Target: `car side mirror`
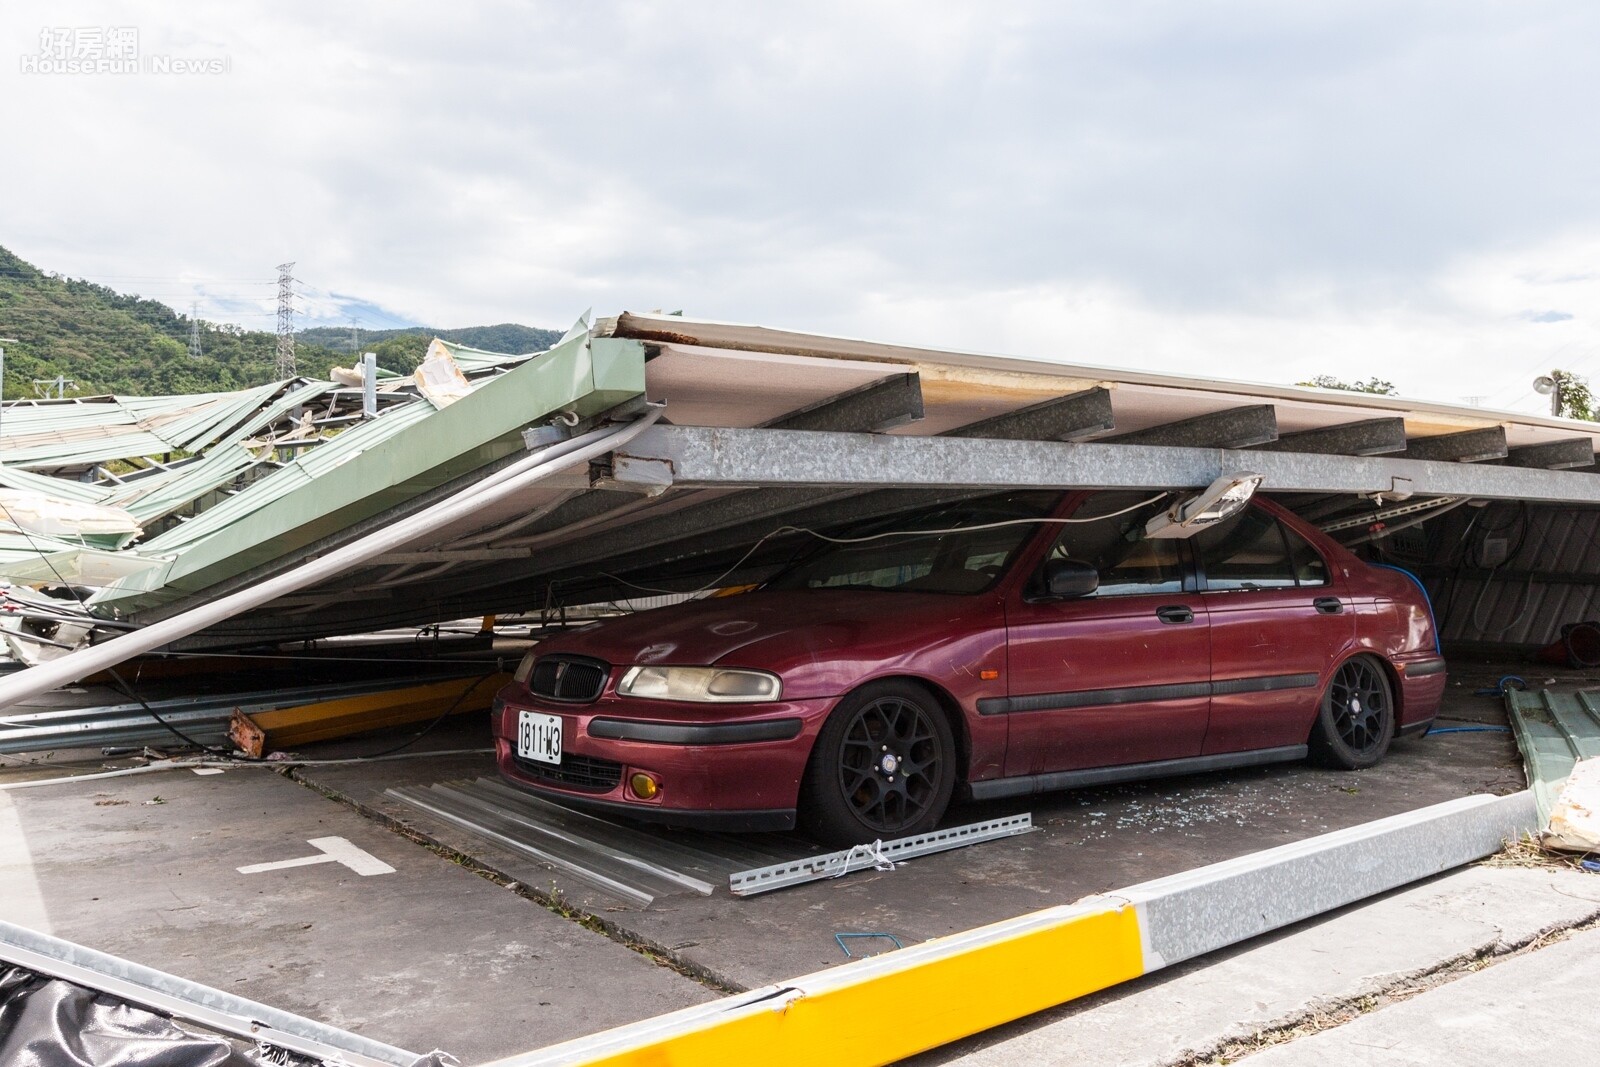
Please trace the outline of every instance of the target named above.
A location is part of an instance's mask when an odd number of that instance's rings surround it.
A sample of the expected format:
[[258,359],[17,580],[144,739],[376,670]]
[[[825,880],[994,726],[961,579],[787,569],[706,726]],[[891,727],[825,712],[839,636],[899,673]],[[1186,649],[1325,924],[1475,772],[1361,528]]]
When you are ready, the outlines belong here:
[[1071,559],[1060,559],[1047,561],[1044,576],[1045,589],[1049,597],[1067,599],[1088,596],[1098,589],[1099,581],[1097,569],[1083,561]]

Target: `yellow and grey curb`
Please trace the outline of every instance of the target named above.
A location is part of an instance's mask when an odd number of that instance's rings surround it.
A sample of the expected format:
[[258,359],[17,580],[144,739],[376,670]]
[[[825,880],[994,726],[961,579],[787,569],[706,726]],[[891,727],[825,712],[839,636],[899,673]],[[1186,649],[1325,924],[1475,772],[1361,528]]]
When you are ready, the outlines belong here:
[[486,1067],[549,1067],[560,1064],[668,1067],[728,1063],[783,1065],[874,1065],[892,1062],[1481,858],[1537,827],[1534,799],[1527,791],[1504,797],[1473,795],[942,938],[498,1061]]

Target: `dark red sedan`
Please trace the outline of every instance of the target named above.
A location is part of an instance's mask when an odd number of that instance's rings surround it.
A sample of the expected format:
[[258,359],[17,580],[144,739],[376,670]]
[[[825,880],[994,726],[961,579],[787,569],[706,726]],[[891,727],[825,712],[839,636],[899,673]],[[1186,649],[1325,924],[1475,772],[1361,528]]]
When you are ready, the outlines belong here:
[[1305,758],[1342,768],[1364,768],[1382,759],[1394,736],[1425,732],[1436,713],[1447,680],[1426,595],[1405,572],[1368,565],[1282,508],[1260,500],[1186,538],[1146,534],[1174,498],[1145,492],[1020,491],[969,500],[838,535],[753,592],[643,612],[542,642],[498,697],[493,725],[499,770],[511,782],[554,798],[651,821],[739,830],[788,829],[800,822],[826,841],[849,843],[906,836],[934,828],[956,790],[980,799]]

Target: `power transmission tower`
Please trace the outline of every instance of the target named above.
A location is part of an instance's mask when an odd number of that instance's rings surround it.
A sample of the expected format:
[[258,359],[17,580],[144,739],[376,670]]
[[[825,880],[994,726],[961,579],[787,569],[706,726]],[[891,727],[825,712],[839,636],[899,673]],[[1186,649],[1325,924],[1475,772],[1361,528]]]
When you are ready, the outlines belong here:
[[189,355],[191,359],[200,360],[203,356],[200,332],[200,325],[198,317],[199,307],[198,301],[191,304],[191,316],[189,336]]
[[293,301],[294,296],[292,271],[295,263],[289,262],[278,265],[279,276],[278,287],[276,376],[280,379],[296,377],[294,332],[293,321],[294,312]]

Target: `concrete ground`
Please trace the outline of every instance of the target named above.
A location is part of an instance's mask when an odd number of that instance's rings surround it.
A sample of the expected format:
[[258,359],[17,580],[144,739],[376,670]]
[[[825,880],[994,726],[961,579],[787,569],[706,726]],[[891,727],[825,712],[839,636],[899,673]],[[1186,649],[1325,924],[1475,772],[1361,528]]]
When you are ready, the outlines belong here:
[[1501,1067],[1508,1064],[1584,1062],[1592,1055],[1596,1020],[1600,1015],[1600,930],[1590,930],[1557,944],[1425,992],[1415,998],[1364,1015],[1349,1024],[1266,1050],[1248,1061],[1255,1067],[1363,1067],[1367,1065],[1414,1065],[1418,1067]]
[[[421,1053],[442,1047],[470,1064],[707,1000],[715,992],[473,873],[268,769],[245,768],[204,776],[189,771],[0,791],[0,917]],[[245,873],[237,868],[319,855],[311,840],[341,837],[393,871],[368,875],[334,862]]]
[[[891,872],[867,872],[753,898],[671,896],[639,911],[382,796],[385,788],[492,774],[484,753],[297,769],[294,781],[265,768],[244,768],[202,777],[189,771],[0,791],[0,914],[93,946],[423,1052],[439,1044],[469,1064],[706,999],[716,992],[684,975],[700,974],[724,989],[749,988],[843,962],[834,933],[883,931],[910,943],[1463,795],[1522,789],[1521,765],[1509,733],[1472,730],[1399,742],[1381,766],[1354,774],[1290,765],[959,807],[950,824],[1032,810],[1039,832],[912,861]],[[1177,1063],[1369,992],[1593,917],[1600,878],[1541,869],[1472,869],[980,1037],[929,1061],[1066,1062],[1093,1050],[1095,1062]],[[1501,665],[1456,667],[1441,727],[1501,726],[1506,720],[1499,700],[1472,693],[1506,671]],[[312,855],[311,839],[339,835],[397,870],[369,877],[332,863],[239,875],[237,867]],[[477,715],[449,720],[416,748],[481,749],[487,728]],[[302,754],[327,758],[374,753],[408,737],[404,730],[310,747]],[[100,770],[106,761],[65,764],[0,758],[0,784],[73,770]],[[1139,1041],[1124,1047],[1107,1044],[1113,1031]],[[510,893],[491,878],[522,883]]]

